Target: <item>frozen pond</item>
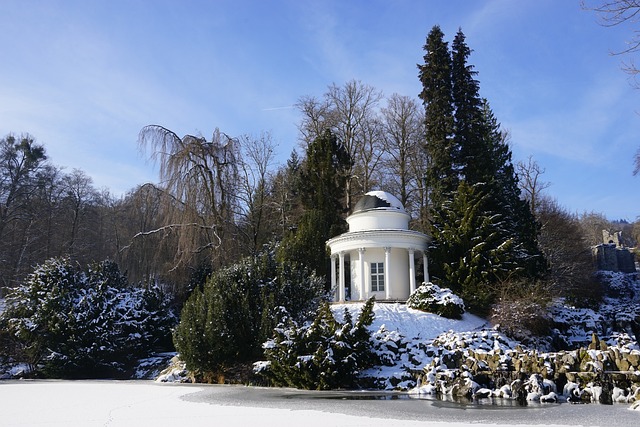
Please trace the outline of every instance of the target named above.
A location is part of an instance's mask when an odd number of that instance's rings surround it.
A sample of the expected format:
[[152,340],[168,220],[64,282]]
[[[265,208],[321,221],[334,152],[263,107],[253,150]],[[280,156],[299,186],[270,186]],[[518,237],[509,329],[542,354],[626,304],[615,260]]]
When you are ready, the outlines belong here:
[[395,393],[360,392],[325,392],[230,386],[209,386],[200,392],[185,396],[185,400],[214,403],[220,405],[236,405],[294,410],[308,410],[337,413],[358,416],[403,420],[498,424],[507,425],[538,425],[629,426],[640,425],[640,412],[628,410],[629,404],[604,405],[596,404],[573,405],[568,403],[554,404],[532,403],[526,406],[520,406],[514,400],[496,399],[483,399],[480,403],[474,402],[461,403],[444,401],[433,398],[419,398],[405,394]]
[[640,426],[640,412],[627,410],[628,405],[577,405],[563,404],[518,406],[482,404],[467,404],[410,398],[405,394],[386,394],[362,392],[311,392],[287,389],[277,389],[231,386],[172,384],[160,384],[149,381],[0,381],[0,427],[36,426],[127,427],[133,426],[174,427],[246,426],[301,427],[417,427],[427,425],[441,427],[485,427],[498,425],[545,426]]

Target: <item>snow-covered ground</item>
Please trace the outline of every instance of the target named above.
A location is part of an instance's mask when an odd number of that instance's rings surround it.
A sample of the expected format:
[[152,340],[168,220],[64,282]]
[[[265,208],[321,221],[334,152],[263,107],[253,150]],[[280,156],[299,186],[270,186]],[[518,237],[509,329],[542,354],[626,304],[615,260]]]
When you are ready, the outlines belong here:
[[[455,342],[459,340],[460,334],[487,334],[487,328],[491,328],[486,320],[465,312],[461,320],[449,319],[438,315],[409,308],[405,303],[376,303],[374,307],[375,316],[372,324],[369,328],[378,354],[389,363],[376,367],[365,372],[365,376],[378,378],[377,387],[389,389],[410,389],[416,385],[414,380],[408,371],[418,371],[431,361],[432,357],[427,354],[429,347],[437,337],[443,337],[447,340]],[[358,315],[364,303],[332,304],[332,310],[337,320],[342,321],[344,310],[348,309],[355,320]]]
[[[458,331],[467,331],[478,330],[489,326],[486,320],[468,313],[464,314],[462,320],[448,319],[438,315],[409,308],[404,303],[376,303],[374,307],[375,317],[370,329],[376,331],[383,327],[389,331],[401,331],[407,338],[424,339],[432,339],[443,333],[451,330]],[[349,309],[355,317],[364,303],[349,303],[332,305],[332,310],[338,320],[342,321],[342,314],[345,308]]]
[[[453,320],[409,308],[403,303],[376,303],[374,307],[375,319],[370,327],[374,349],[383,361],[382,366],[377,366],[362,373],[364,387],[392,390],[404,390],[419,394],[434,394],[436,390],[449,393],[453,390],[453,382],[445,387],[435,378],[438,372],[446,375],[449,380],[454,381],[457,374],[466,375],[445,366],[442,357],[460,350],[511,358],[516,348],[527,348],[525,344],[511,339],[492,327],[484,319],[465,313],[461,320]],[[613,310],[616,305],[614,299],[607,297],[599,312],[589,309],[577,309],[558,302],[554,307],[554,316],[559,325],[564,324],[563,331],[556,331],[565,341],[574,345],[574,349],[589,345],[593,333],[606,340],[606,344],[625,354],[640,355],[640,349],[632,333],[627,333],[629,322],[635,320],[638,305],[628,307],[632,314],[616,314],[617,322],[610,322],[607,310]],[[640,391],[636,384],[613,390],[618,403],[636,403]],[[364,303],[332,305],[337,320],[342,320],[344,310],[348,309],[355,320]],[[579,390],[589,392],[584,396],[591,396],[591,400],[600,400],[599,384],[581,383]],[[541,399],[566,402],[569,394],[560,389],[560,395],[547,396],[548,390],[539,395]],[[486,390],[471,381],[470,395],[477,392],[503,396],[496,390]],[[425,384],[417,384],[415,376],[425,372],[425,368],[431,372]],[[549,358],[554,355],[537,348],[539,355]],[[594,360],[604,356],[592,351]],[[550,381],[548,389],[552,391],[557,385]],[[638,287],[639,283],[635,279],[631,285]],[[631,286],[626,284],[620,287],[628,290]],[[532,384],[527,383],[526,388],[535,388]],[[505,393],[512,396],[510,387]],[[472,355],[465,353],[468,361]],[[531,400],[536,400],[532,393]]]
[[[248,388],[239,386],[218,386],[161,384],[144,381],[9,381],[0,383],[0,425],[5,427],[36,426],[128,427],[223,426],[289,426],[322,427],[333,426],[406,427],[417,426],[456,427],[469,426],[480,427],[500,425],[540,426],[611,425],[636,425],[637,413],[614,406],[586,405],[584,416],[574,409],[575,405],[540,407],[531,409],[467,408],[463,410],[426,402],[403,400],[365,401],[324,400],[321,406],[309,395],[306,400],[289,398],[275,399],[271,390],[252,389],[253,399],[245,399]],[[404,411],[412,403],[420,412]],[[255,394],[265,392],[264,399],[256,401]],[[384,409],[392,407],[397,408],[392,413]]]

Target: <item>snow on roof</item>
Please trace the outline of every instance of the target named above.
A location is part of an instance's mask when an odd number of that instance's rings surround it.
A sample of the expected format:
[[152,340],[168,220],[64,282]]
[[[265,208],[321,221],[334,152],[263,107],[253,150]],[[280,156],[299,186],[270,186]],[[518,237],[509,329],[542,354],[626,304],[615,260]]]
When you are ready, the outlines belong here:
[[391,208],[396,210],[405,211],[404,207],[398,198],[387,192],[383,191],[370,191],[363,196],[358,202],[354,208],[354,212],[363,211],[373,209],[381,209],[379,208],[387,209]]

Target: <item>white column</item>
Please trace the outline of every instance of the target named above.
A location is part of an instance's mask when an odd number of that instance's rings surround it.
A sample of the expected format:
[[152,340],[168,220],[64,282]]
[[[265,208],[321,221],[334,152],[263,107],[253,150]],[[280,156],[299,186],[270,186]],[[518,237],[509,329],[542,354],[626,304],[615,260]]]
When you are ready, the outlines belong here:
[[342,250],[339,254],[339,302],[344,302],[345,300],[345,283],[344,260],[344,253]]
[[337,287],[336,276],[336,255],[332,253],[331,258],[331,288],[335,293],[334,297],[334,301],[339,301],[340,296],[339,295],[339,291]]
[[[366,286],[365,269],[364,256],[365,248],[359,248],[359,265],[360,269],[359,280],[359,299],[363,300],[367,298],[368,294]],[[353,283],[351,287],[354,287]]]
[[427,254],[426,250],[424,251],[423,252],[423,256],[424,276],[424,280],[426,283],[430,282],[428,266],[428,261]]
[[410,290],[410,294],[414,293],[415,289],[416,289],[415,264],[414,254],[415,250],[412,248],[408,249],[409,255],[409,278]]
[[384,247],[385,255],[384,271],[385,289],[385,298],[389,301],[391,298],[390,285],[389,280],[390,282],[390,259],[391,247]]

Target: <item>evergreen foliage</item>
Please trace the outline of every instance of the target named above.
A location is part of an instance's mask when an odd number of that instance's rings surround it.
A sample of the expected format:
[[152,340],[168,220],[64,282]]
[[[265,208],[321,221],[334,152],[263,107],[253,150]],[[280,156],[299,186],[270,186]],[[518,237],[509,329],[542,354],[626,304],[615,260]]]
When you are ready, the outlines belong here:
[[319,302],[322,295],[322,282],[313,274],[292,264],[276,262],[274,247],[268,247],[255,257],[248,257],[239,263],[214,273],[203,288],[194,290],[182,309],[180,322],[174,333],[174,343],[188,369],[205,379],[211,380],[214,375],[222,374],[230,367],[254,361],[262,356],[261,344],[270,336],[279,319],[285,314],[299,320],[308,317]]
[[458,156],[455,160],[456,168],[468,182],[474,183],[481,182],[487,182],[492,179],[491,169],[487,170],[487,165],[491,163],[491,152],[486,146],[485,131],[484,127],[486,124],[483,119],[482,101],[479,95],[479,82],[474,78],[477,74],[472,65],[468,65],[467,61],[471,53],[471,49],[466,44],[464,35],[460,29],[452,42],[452,99],[454,110],[454,134],[453,138]]
[[[420,79],[423,84],[422,98],[425,106],[427,131],[425,148],[429,156],[427,174],[430,198],[430,233],[433,239],[430,251],[433,280],[452,289],[462,296],[469,310],[485,315],[495,299],[498,287],[508,278],[538,278],[545,272],[546,264],[537,242],[539,226],[526,201],[522,200],[506,137],[486,101],[480,97],[476,70],[467,62],[472,50],[467,46],[463,32],[458,31],[449,52],[440,28],[436,26],[429,33],[425,47],[425,64],[420,66]],[[444,124],[451,124],[451,133],[446,133]]]
[[531,209],[529,204],[522,196],[516,171],[512,162],[512,154],[508,142],[486,100],[482,101],[484,138],[490,160],[485,169],[488,173],[484,181],[488,184],[489,196],[494,199],[490,202],[502,216],[510,236],[516,242],[518,265],[522,268],[520,276],[535,280],[543,276],[547,270],[546,260],[540,248],[538,240],[540,232],[540,225]]
[[454,118],[451,70],[452,66],[448,43],[444,41],[444,35],[439,26],[434,26],[427,37],[424,47],[424,64],[418,65],[419,71],[419,78],[422,84],[422,89],[420,97],[425,107],[425,135],[426,141],[425,148],[429,161],[429,166],[426,172],[426,183],[429,189],[431,203],[438,204],[449,193],[455,190],[458,180],[455,162],[457,155],[453,139]]
[[299,192],[303,206],[305,210],[301,216],[296,230],[289,233],[283,240],[279,256],[282,261],[287,260],[311,268],[319,277],[326,278],[328,272],[329,260],[325,244],[328,239],[346,231],[346,223],[342,217],[345,211],[342,201],[346,180],[346,172],[351,162],[350,158],[344,147],[328,129],[307,146],[307,157],[300,169]]
[[355,323],[350,312],[345,308],[343,323],[336,320],[327,302],[321,305],[313,321],[299,326],[297,322],[289,318],[275,328],[275,336],[264,344],[267,364],[261,363],[255,364],[261,368],[257,371],[267,378],[276,386],[280,386],[322,390],[357,387],[358,379],[363,370],[375,365],[378,361],[371,344],[371,334],[368,328],[374,318],[373,309],[375,301],[372,297],[363,307]]
[[495,284],[518,272],[520,268],[517,261],[518,251],[514,249],[515,241],[510,237],[504,221],[499,213],[492,211],[491,200],[485,184],[478,184],[472,187],[462,180],[452,200],[446,201],[434,214],[433,224],[437,234],[436,250],[432,252],[433,264],[439,266],[442,282],[448,284],[451,289],[462,297],[470,311],[480,314],[485,314],[495,298]]
[[326,131],[307,146],[306,159],[301,168],[301,181],[300,179],[302,202],[306,208],[313,208],[332,213],[336,224],[340,222],[341,215],[344,211],[342,200],[345,184],[347,177],[345,173],[352,161],[344,146],[330,130]]
[[156,286],[132,288],[115,263],[109,261],[93,264],[85,271],[67,259],[51,259],[36,268],[23,284],[10,293],[8,309],[0,316],[0,326],[12,341],[13,358],[30,364],[34,373],[56,378],[122,376],[138,358],[148,356],[152,350],[166,342],[175,318],[162,291]]

